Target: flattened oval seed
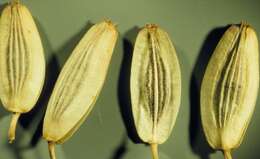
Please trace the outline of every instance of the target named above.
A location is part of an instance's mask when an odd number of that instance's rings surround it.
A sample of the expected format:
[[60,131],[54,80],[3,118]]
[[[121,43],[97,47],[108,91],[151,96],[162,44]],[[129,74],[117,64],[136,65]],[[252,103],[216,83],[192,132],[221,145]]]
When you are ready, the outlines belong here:
[[180,67],[175,50],[167,33],[156,25],[151,24],[145,26],[139,33],[136,40],[133,55],[131,73],[131,92],[132,108],[135,124],[139,137],[145,142],[149,143],[153,152],[153,157],[158,159],[157,149],[157,145],[162,143],[167,140],[171,132],[177,116],[179,108],[181,92],[181,82]]
[[224,151],[225,158],[230,159],[231,158],[231,150],[238,147],[241,143],[254,110],[258,92],[259,82],[259,52],[257,36],[254,30],[249,25],[242,23],[239,28],[237,25],[232,25],[225,33],[218,44],[210,60],[206,70],[202,84],[201,93],[201,115],[203,127],[208,141],[211,146],[216,149],[220,149]]
[[39,34],[31,14],[27,8],[18,1],[12,1],[3,9],[0,21],[0,69],[0,97],[4,107],[13,114],[8,135],[9,135],[9,143],[13,142],[15,138],[15,133],[16,125],[20,115],[29,111],[34,107],[40,95],[43,86],[45,75],[45,62],[43,48]]
[[92,109],[104,83],[110,61],[116,42],[118,34],[114,25],[109,21],[104,21],[93,26],[90,29],[82,39],[74,50],[62,69],[57,81],[50,99],[44,120],[43,129],[43,137],[48,141],[51,158],[54,159],[55,157],[54,145],[63,143],[72,136],[84,121]]

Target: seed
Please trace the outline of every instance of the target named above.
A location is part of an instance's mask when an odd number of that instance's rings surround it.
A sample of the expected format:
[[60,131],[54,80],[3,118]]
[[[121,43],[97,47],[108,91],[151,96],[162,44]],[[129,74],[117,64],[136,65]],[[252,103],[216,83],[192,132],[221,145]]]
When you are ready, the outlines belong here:
[[45,62],[43,49],[40,37],[33,19],[28,9],[18,1],[14,0],[6,6],[3,10],[0,21],[0,84],[0,97],[4,107],[9,111],[13,113],[9,131],[9,142],[12,143],[15,139],[15,133],[16,125],[20,115],[29,111],[33,108],[37,101],[41,92],[43,86],[45,74]]
[[95,103],[104,83],[110,61],[117,38],[118,34],[116,29],[111,21],[104,21],[93,26],[86,34],[76,47],[63,67],[56,83],[48,105],[46,114],[44,119],[43,132],[43,137],[48,141],[51,158],[55,159],[54,144],[61,144],[71,137],[84,121],[92,109]]
[[157,145],[166,141],[170,134],[174,125],[178,112],[180,103],[181,91],[181,79],[180,68],[175,49],[167,33],[157,26],[153,24],[148,24],[139,33],[135,43],[132,61],[130,85],[131,89],[132,111],[137,132],[141,140],[151,145],[154,159],[158,159]]
[[255,31],[248,25],[244,23],[241,23],[240,27],[236,25],[232,25],[225,33],[218,44],[210,60],[206,70],[202,84],[201,93],[201,115],[204,131],[209,144],[215,149],[219,149],[223,151],[226,159],[231,159],[231,150],[237,148],[241,143],[253,113],[257,97],[259,84],[259,54],[257,37]]

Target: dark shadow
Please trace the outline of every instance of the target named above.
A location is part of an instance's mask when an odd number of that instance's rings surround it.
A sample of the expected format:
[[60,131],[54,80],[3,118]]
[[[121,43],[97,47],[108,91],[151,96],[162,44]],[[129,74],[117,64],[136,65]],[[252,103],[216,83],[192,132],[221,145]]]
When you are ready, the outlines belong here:
[[[43,89],[42,94],[36,106],[36,110],[35,108],[32,112],[28,113],[28,120],[30,117],[30,113],[34,114],[32,115],[37,115],[37,113],[39,118],[40,116],[40,120],[30,142],[30,146],[35,147],[38,142],[40,139],[42,135],[43,119],[47,108],[47,104],[48,102],[56,81],[60,70],[59,67],[57,58],[54,56],[52,56],[49,60],[48,64],[46,68],[46,73],[45,84]],[[37,107],[39,108],[37,111]],[[27,117],[27,114],[26,115]]]
[[128,136],[124,135],[121,141],[121,142],[118,147],[117,146],[113,154],[109,159],[122,159],[123,157],[123,156],[127,150],[127,137]]
[[77,33],[66,42],[65,43],[57,52],[57,57],[59,61],[60,66],[63,66],[68,58],[69,58],[70,55],[74,49],[83,37],[88,30],[93,26],[93,23],[89,21],[88,21],[84,27]]
[[134,143],[142,143],[139,137],[138,136],[134,123],[133,115],[132,112],[131,108],[130,87],[130,75],[131,63],[133,51],[133,45],[136,37],[139,30],[138,27],[133,27],[133,28],[126,32],[123,38],[123,58],[121,64],[118,85],[118,97],[120,108],[121,116],[123,120],[128,136]]
[[0,12],[1,14],[3,10],[7,5],[7,3],[3,4],[1,4],[0,7]]
[[200,110],[200,91],[202,80],[206,67],[213,52],[218,43],[228,26],[224,26],[226,27],[220,27],[212,30],[207,36],[203,44],[193,70],[192,73],[190,84],[190,119],[189,132],[190,144],[193,151],[195,153],[200,156],[201,159],[209,159],[209,155],[214,152],[215,152],[209,145],[204,134],[201,121]]
[[11,150],[12,148],[13,154],[15,157],[15,159],[24,159],[22,156],[21,152],[24,150],[21,150],[19,146],[16,144],[11,144],[7,143],[7,148],[8,146]]
[[55,55],[52,50],[52,48],[46,34],[44,30],[40,24],[36,19],[35,21],[41,37],[45,53],[46,54],[50,54],[50,56],[47,63],[46,64],[46,69],[45,80],[43,88],[40,96],[35,106],[31,111],[27,113],[22,115],[19,122],[24,129],[29,130],[30,130],[30,128],[33,123],[37,126],[35,127],[32,133],[33,135],[29,146],[28,144],[28,148],[33,147],[35,147],[42,135],[42,123],[47,106],[48,101],[53,89],[54,85],[59,73],[59,66],[58,61]]

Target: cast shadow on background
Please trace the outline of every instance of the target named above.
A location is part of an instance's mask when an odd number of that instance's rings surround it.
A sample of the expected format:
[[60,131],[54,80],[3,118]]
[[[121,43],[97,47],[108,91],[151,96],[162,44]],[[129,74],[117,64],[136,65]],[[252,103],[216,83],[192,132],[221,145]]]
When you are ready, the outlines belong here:
[[[32,135],[30,141],[26,147],[21,147],[19,143],[19,138],[17,137],[16,141],[12,145],[8,144],[8,145],[12,150],[17,159],[23,159],[22,154],[23,151],[29,149],[36,147],[38,143],[42,137],[42,133],[43,121],[48,102],[59,74],[61,68],[59,67],[64,65],[69,56],[80,40],[86,32],[92,25],[92,23],[88,22],[86,24],[78,33],[67,41],[61,48],[56,51],[53,50],[49,41],[47,35],[42,27],[39,22],[35,20],[41,37],[45,53],[50,55],[49,59],[46,64],[46,70],[45,81],[41,95],[35,106],[31,111],[27,113],[22,115],[19,121],[19,123],[25,130],[31,132],[28,134]],[[32,125],[37,125],[32,132]],[[39,159],[43,158],[40,155],[38,158]],[[22,135],[16,134],[22,136]]]
[[127,137],[128,137],[135,143],[142,143],[138,135],[135,127],[134,122],[131,106],[130,89],[130,78],[131,64],[133,51],[133,47],[135,39],[139,30],[140,29],[136,26],[126,32],[123,37],[123,56],[120,69],[117,91],[118,95],[118,99],[119,103],[121,116],[127,133],[120,144],[116,149],[110,158],[111,159],[121,159],[126,151],[127,151]]
[[189,91],[190,95],[190,118],[189,133],[190,143],[192,150],[196,155],[200,156],[201,159],[210,159],[209,155],[215,152],[209,145],[204,134],[201,121],[200,106],[200,90],[203,77],[204,73],[205,73],[206,67],[212,54],[220,39],[228,27],[229,26],[224,26],[226,27],[219,27],[212,30],[207,36],[202,46],[195,64],[192,74],[190,82],[190,87]]

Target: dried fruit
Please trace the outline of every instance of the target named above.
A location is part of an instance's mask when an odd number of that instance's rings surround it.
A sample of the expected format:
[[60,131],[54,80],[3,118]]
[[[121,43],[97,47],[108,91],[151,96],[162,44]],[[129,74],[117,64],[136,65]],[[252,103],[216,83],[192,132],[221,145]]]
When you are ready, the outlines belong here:
[[181,95],[181,77],[180,68],[175,49],[167,33],[156,25],[152,24],[148,24],[140,31],[136,39],[132,61],[131,74],[131,82],[130,80],[131,90],[132,110],[135,124],[139,137],[145,142],[151,145],[153,156],[154,159],[158,159],[157,145],[165,142],[171,133],[173,127],[178,113]]
[[9,111],[13,113],[13,115],[9,131],[9,142],[13,142],[15,138],[15,131],[17,122],[20,114],[25,113],[31,110],[36,103],[38,99],[42,89],[44,81],[45,73],[45,62],[42,44],[41,43],[40,37],[33,19],[28,9],[18,1],[14,0],[6,6],[3,11],[1,16],[0,23],[0,86],[0,97],[4,107]]
[[223,151],[226,159],[231,159],[231,150],[237,148],[241,143],[253,113],[257,97],[259,84],[259,54],[257,37],[255,31],[248,25],[243,22],[240,26],[232,25],[225,33],[218,44],[208,64],[202,84],[201,93],[201,115],[204,131],[209,144],[215,149],[219,149]]
[[92,109],[104,83],[110,61],[117,38],[118,34],[114,25],[109,21],[105,21],[95,25],[90,29],[79,43],[64,66],[59,76],[50,99],[44,120],[43,131],[43,137],[48,141],[50,154],[52,159],[55,159],[54,145],[64,143],[67,139],[71,137],[84,121]]

